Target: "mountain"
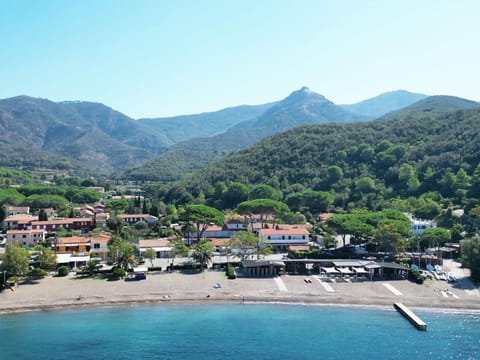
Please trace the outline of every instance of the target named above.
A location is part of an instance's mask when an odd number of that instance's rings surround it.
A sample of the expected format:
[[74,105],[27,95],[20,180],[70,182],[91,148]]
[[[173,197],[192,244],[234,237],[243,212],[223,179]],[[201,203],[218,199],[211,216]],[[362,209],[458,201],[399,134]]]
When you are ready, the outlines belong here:
[[[427,113],[420,111],[403,114],[381,121],[342,124],[332,123],[299,127],[265,138],[252,146],[227,156],[171,186],[165,193],[164,201],[183,201],[197,197],[202,192],[207,195],[207,203],[219,199],[212,199],[212,189],[220,182],[226,183],[239,182],[252,186],[264,183],[279,189],[286,195],[306,189],[330,192],[336,200],[336,206],[345,206],[350,202],[353,206],[373,208],[382,205],[378,202],[384,198],[406,197],[411,196],[417,197],[426,192],[438,192],[445,197],[465,197],[465,190],[480,193],[480,179],[477,174],[475,189],[469,187],[469,179],[480,162],[480,108],[432,112]],[[461,168],[465,173],[458,173]]]
[[443,95],[436,95],[427,97],[401,109],[385,114],[382,118],[388,118],[403,115],[414,112],[421,112],[425,113],[434,112],[438,112],[454,110],[462,110],[480,107],[480,103],[470,100],[458,97]]
[[0,157],[0,166],[45,166],[80,167],[84,169],[106,171],[131,166],[155,155],[166,149],[165,140],[128,117],[102,104],[87,102],[64,102],[58,103],[43,99],[23,96],[0,100],[0,148],[4,151]]
[[124,175],[130,179],[143,180],[172,181],[184,175],[197,170],[226,154],[246,147],[265,137],[297,126],[330,122],[350,122],[367,120],[364,116],[354,114],[344,110],[324,97],[310,90],[306,87],[302,87],[281,101],[276,103],[257,118],[244,121],[233,126],[226,132],[207,138],[196,138],[176,144],[158,157],[127,171]]
[[367,117],[346,111],[323,96],[312,91],[307,87],[304,87],[292,93],[287,97],[273,106],[257,119],[243,122],[231,128],[232,130],[241,129],[260,129],[268,135],[298,126],[310,124],[315,124],[329,122],[350,122],[367,120]]
[[344,105],[339,105],[344,109],[351,112],[365,116],[371,119],[375,119],[388,113],[410,105],[418,101],[427,97],[427,95],[409,92],[405,90],[399,90],[395,91],[387,92],[377,96],[354,104]]
[[256,119],[258,117],[275,104],[274,102],[265,104],[252,106],[248,105],[243,105],[224,109],[214,112],[208,112],[199,114],[160,118],[146,119],[139,119],[138,122],[144,126],[156,132],[164,135],[172,145],[173,144],[194,138],[209,137],[224,132],[229,128],[241,122],[252,119]]

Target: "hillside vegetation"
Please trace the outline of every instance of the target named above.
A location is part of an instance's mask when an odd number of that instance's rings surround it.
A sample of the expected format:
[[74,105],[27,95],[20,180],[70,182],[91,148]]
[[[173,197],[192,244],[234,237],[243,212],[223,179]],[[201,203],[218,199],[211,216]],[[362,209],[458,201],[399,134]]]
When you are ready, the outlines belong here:
[[48,100],[23,96],[0,100],[0,151],[1,149],[0,166],[19,166],[69,168],[78,167],[98,171],[104,171],[130,166],[158,154],[167,147],[161,136],[143,127],[132,119],[102,104],[83,102],[70,102],[56,103]]
[[476,169],[480,160],[480,109],[425,113],[421,111],[395,117],[389,120],[348,124],[326,124],[300,127],[266,138],[249,148],[230,155],[168,188],[163,188],[163,200],[181,202],[203,199],[208,202],[219,201],[218,188],[223,184],[227,187],[233,183],[241,183],[251,188],[259,184],[267,184],[282,192],[284,197],[307,190],[326,192],[332,196],[331,205],[344,208],[355,207],[365,207],[374,209],[381,206],[385,199],[415,197],[428,193],[437,200],[447,198],[457,203],[468,202],[469,198],[480,195],[480,169]]

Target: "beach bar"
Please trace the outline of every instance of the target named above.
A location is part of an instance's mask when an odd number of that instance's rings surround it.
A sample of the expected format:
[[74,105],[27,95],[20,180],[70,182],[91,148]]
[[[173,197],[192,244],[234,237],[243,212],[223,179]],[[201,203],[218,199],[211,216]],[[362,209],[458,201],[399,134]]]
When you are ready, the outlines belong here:
[[427,331],[427,324],[420,319],[420,318],[404,305],[401,303],[394,303],[394,308],[399,312],[406,318],[419,330]]

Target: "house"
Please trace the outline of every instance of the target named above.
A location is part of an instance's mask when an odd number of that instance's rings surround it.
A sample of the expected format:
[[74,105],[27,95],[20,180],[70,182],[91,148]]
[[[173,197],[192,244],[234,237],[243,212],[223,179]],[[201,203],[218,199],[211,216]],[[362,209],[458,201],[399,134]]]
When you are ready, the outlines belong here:
[[405,214],[409,219],[411,223],[411,230],[414,235],[417,236],[421,235],[426,229],[431,228],[435,228],[437,227],[437,223],[435,221],[431,220],[425,220],[417,219],[411,214],[406,213],[408,214]]
[[20,214],[26,214],[26,215],[30,214],[30,209],[28,206],[24,207],[7,206],[6,209],[7,216],[15,215]]
[[271,245],[274,249],[287,251],[290,245],[308,245],[310,238],[310,233],[304,225],[285,225],[277,225],[275,229],[266,228],[260,229],[258,232],[259,239],[264,240]]
[[90,238],[79,236],[74,236],[70,237],[61,237],[57,238],[56,249],[57,254],[72,254],[78,256],[85,256],[89,255],[90,248],[91,246],[91,242]]
[[95,223],[96,227],[100,228],[104,228],[107,226],[107,222],[110,217],[110,214],[108,213],[97,213],[95,216]]
[[231,231],[246,230],[244,226],[244,222],[238,219],[231,219],[225,223],[225,227],[229,230]]
[[55,232],[61,227],[68,230],[78,230],[84,232],[94,229],[94,223],[93,219],[89,218],[67,218],[65,219],[61,219],[45,221],[32,221],[31,224],[32,229],[44,229],[49,232]]
[[168,238],[160,238],[162,239],[146,240],[140,240],[135,245],[139,251],[139,253],[142,257],[146,250],[150,248],[154,250],[157,258],[170,258],[172,249],[170,242]]
[[117,217],[121,219],[130,225],[133,225],[141,221],[146,222],[149,228],[151,228],[155,226],[158,222],[158,218],[154,216],[147,214],[123,214],[121,215],[117,215]]
[[231,238],[213,238],[215,239],[211,239],[210,241],[213,247],[213,251],[218,253],[222,253],[222,254],[226,253],[228,245],[231,240]]
[[3,224],[3,228],[4,230],[13,229],[21,230],[26,229],[30,226],[32,221],[38,221],[38,217],[27,214],[18,214],[14,215],[11,215],[4,219]]
[[6,234],[7,238],[7,242],[10,243],[15,242],[23,246],[34,246],[44,241],[45,241],[46,231],[40,230],[26,229],[28,230],[8,230]]
[[90,239],[90,251],[98,255],[98,257],[104,260],[107,258],[109,250],[108,245],[108,244],[111,239],[111,238],[110,234],[106,233],[99,233],[101,234],[96,234],[91,236]]

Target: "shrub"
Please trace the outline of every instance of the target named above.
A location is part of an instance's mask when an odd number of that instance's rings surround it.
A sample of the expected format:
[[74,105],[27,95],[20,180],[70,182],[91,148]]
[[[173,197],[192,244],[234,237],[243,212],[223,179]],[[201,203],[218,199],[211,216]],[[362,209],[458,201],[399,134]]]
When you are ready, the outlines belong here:
[[228,279],[234,279],[236,278],[236,274],[234,268],[231,264],[228,264],[227,268],[226,269],[226,274]]
[[48,272],[46,270],[39,268],[35,268],[31,270],[28,275],[29,277],[38,279],[43,278],[48,275]]
[[120,268],[117,268],[113,269],[112,273],[115,278],[120,279],[124,278],[126,275],[126,271],[124,269]]
[[58,268],[58,276],[62,276],[60,277],[67,276],[69,274],[70,268],[67,266],[62,266]]
[[416,282],[418,284],[423,284],[423,283],[425,279],[419,271],[414,269],[409,269],[409,273],[408,278],[412,281]]

